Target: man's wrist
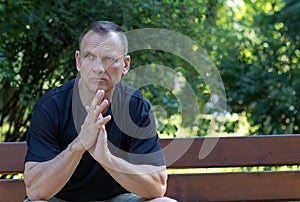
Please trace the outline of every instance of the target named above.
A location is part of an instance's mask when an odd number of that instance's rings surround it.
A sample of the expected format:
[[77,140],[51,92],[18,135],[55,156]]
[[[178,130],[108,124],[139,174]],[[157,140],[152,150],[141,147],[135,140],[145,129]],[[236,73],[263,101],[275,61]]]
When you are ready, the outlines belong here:
[[79,138],[78,136],[77,138],[75,138],[73,142],[69,145],[69,148],[71,152],[79,153],[83,154],[86,150],[86,149],[83,144]]

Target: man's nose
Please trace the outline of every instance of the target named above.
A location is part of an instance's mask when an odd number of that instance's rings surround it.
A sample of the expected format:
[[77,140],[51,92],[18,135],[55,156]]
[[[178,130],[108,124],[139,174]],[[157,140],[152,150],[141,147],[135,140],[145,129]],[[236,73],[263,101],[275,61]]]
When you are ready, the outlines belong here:
[[103,73],[105,70],[105,66],[102,61],[101,59],[97,59],[97,61],[95,67],[94,66],[95,71]]

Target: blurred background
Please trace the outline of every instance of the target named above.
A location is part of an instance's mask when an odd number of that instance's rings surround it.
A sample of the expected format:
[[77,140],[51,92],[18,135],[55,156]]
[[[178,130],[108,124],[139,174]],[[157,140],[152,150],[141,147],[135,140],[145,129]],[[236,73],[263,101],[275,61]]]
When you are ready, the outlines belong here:
[[[0,0],[0,141],[24,141],[31,120],[33,107],[40,96],[50,89],[60,85],[68,80],[77,76],[74,54],[78,47],[78,38],[83,29],[93,21],[102,20],[110,20],[120,25],[124,31],[146,28],[157,28],[171,30],[186,36],[198,44],[205,51],[220,73],[226,91],[226,108],[225,117],[219,136],[236,136],[278,134],[298,134],[300,130],[300,101],[299,97],[300,89],[300,2],[291,0],[191,0],[187,1],[169,0],[132,0],[128,1],[108,0],[49,0],[45,1],[29,0]],[[200,112],[192,128],[181,123],[182,117],[181,103],[172,91],[158,85],[147,85],[140,89],[154,107],[160,137],[178,137],[178,130],[186,131],[180,136],[207,136],[214,112],[210,110],[211,103],[210,90],[199,73],[188,63],[178,56],[166,52],[154,50],[143,50],[130,53],[132,60],[131,69],[147,64],[157,64],[170,67],[189,83],[196,95]]]

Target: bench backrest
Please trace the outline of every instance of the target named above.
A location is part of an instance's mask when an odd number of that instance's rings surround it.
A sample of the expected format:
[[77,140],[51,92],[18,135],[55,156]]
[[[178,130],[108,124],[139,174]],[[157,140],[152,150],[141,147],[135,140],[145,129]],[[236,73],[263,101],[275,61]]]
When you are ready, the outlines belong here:
[[[172,139],[161,139],[161,144],[165,152],[168,168],[204,168],[225,167],[258,166],[300,165],[300,136],[296,135],[282,135],[278,136],[262,136],[240,137],[208,138]],[[167,195],[181,201],[230,201],[253,200],[295,200],[300,199],[300,172],[296,170],[294,171],[240,172],[223,172],[213,173],[173,174],[169,175]],[[25,143],[0,143],[0,174],[7,173],[22,173],[24,168],[24,158],[27,149]],[[0,179],[0,201],[21,201],[25,196],[25,190],[23,180],[16,180]],[[204,159],[199,158],[200,147],[204,152],[208,151],[207,155]]]
[[[26,144],[23,142],[14,142],[12,143],[6,142],[4,143],[0,143],[0,174],[6,174],[23,173],[24,169],[24,164],[25,154],[27,150]],[[25,188],[23,180],[19,179],[0,179],[0,201],[13,202],[21,202],[25,197]]]
[[[197,174],[175,174],[169,176],[167,195],[175,198],[179,201],[254,201],[270,200],[272,201],[287,200],[300,200],[300,172],[296,170],[294,171],[240,172],[229,172]],[[296,135],[283,135],[281,136],[261,136],[212,138],[210,140],[212,145],[217,142],[212,151],[203,159],[199,159],[200,148],[207,139],[203,138],[189,139],[164,140],[161,142],[163,147],[172,142],[179,141],[174,147],[173,152],[182,151],[186,146],[188,141],[193,141],[188,150],[181,156],[179,160],[172,164],[169,168],[204,168],[227,167],[233,167],[248,166],[246,167],[267,166],[300,165],[300,136]],[[167,163],[170,157],[175,155],[168,151],[166,154]],[[211,143],[207,142],[204,144],[208,145]]]

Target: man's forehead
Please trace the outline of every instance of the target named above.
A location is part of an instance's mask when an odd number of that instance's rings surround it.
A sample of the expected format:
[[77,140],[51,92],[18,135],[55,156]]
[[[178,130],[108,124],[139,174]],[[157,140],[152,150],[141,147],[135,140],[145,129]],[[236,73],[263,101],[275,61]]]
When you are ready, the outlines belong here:
[[107,34],[99,34],[93,31],[89,31],[85,36],[82,41],[81,46],[82,51],[92,51],[98,49],[112,49],[116,50],[120,49],[121,52],[122,48],[120,40],[117,34],[118,33],[111,32]]

